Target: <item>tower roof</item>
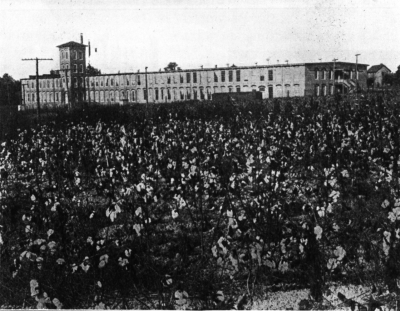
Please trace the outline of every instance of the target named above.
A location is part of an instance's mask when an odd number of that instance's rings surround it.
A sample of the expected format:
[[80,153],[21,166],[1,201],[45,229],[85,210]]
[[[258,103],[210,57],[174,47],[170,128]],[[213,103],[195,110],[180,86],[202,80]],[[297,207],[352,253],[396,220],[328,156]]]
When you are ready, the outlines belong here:
[[82,44],[72,41],[65,43],[58,46],[57,46],[58,48],[69,47],[86,47],[87,45]]

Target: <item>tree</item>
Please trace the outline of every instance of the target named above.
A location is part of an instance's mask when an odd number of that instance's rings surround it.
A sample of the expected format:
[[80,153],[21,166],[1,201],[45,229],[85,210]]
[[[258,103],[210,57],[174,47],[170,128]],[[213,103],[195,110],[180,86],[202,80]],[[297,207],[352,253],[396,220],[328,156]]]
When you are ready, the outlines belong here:
[[387,73],[383,76],[382,81],[382,85],[387,85],[392,86],[395,80],[395,74],[389,73]]
[[20,103],[21,89],[21,85],[20,81],[18,81],[12,78],[13,77],[6,73],[1,77],[0,78],[0,106],[17,105],[21,104]]
[[86,74],[90,76],[94,76],[101,75],[101,70],[98,69],[94,67],[89,64],[86,69]]
[[367,78],[367,86],[368,88],[373,87],[374,87],[375,78],[374,77],[371,77]]
[[176,71],[176,69],[178,65],[176,62],[171,62],[167,65],[168,66],[163,69],[168,72],[171,71]]

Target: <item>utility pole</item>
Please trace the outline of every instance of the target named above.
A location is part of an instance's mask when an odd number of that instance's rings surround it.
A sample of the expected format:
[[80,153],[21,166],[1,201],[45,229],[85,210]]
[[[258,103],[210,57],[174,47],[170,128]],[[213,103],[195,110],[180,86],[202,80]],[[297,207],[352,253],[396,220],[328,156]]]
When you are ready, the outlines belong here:
[[146,91],[146,107],[148,107],[148,99],[149,95],[148,88],[147,73],[147,68],[149,67],[145,67],[145,75]]
[[24,105],[24,107],[26,103],[25,100],[25,85],[27,84],[23,84],[21,83],[23,90],[23,94],[21,94],[21,106]]
[[362,54],[357,54],[355,55],[356,57],[356,71],[355,69],[356,73],[355,71],[356,77],[356,99],[358,99],[358,56]]
[[335,95],[336,94],[335,81],[335,67],[336,61],[339,59],[334,58],[336,59],[333,59],[334,64],[333,69],[333,94],[331,95]]
[[[71,101],[71,94],[68,83],[68,71],[72,69],[64,69],[65,73],[66,83],[67,92],[68,100],[68,105],[71,109],[72,106]],[[71,76],[71,85],[72,83],[72,74]]]
[[36,61],[36,90],[37,108],[37,112],[38,124],[40,124],[40,104],[39,85],[39,61],[50,60],[54,60],[50,58],[39,58],[35,57],[37,58],[23,59],[21,60],[24,61],[29,61],[33,60]]

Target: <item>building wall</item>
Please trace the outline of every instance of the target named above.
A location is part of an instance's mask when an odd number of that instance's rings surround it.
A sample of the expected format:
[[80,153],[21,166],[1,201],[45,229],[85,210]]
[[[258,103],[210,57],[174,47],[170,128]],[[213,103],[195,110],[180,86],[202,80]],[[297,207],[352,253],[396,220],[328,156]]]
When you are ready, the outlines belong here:
[[345,63],[339,62],[334,65],[331,62],[327,63],[315,63],[306,65],[305,74],[306,80],[305,95],[309,96],[313,95],[318,96],[332,95],[334,91],[333,75],[335,72],[335,78],[336,82],[335,85],[336,89],[340,89],[343,83],[343,80],[349,80],[353,81],[353,88],[357,81],[360,89],[367,89],[367,66],[362,64],[357,66],[358,74],[358,78],[356,75],[356,63]]
[[[147,78],[149,101],[159,103],[193,99],[202,100],[211,99],[213,93],[244,92],[255,90],[263,92],[264,98],[268,97],[269,86],[273,88],[273,97],[292,96],[304,96],[304,66],[264,66],[262,67],[245,67],[204,69],[167,72],[147,72]],[[146,90],[146,73],[130,74],[104,75],[88,78],[87,85],[91,85],[85,98],[97,101],[104,102],[117,102],[117,90],[119,103],[128,95],[128,101],[142,103],[146,102],[145,94]]]
[[368,73],[368,78],[374,78],[374,86],[376,87],[380,87],[382,86],[383,76],[386,74],[391,72],[388,68],[384,67],[381,67],[377,72],[373,73]]
[[[319,86],[318,96],[331,94],[332,82],[328,65],[322,68],[320,64],[285,64],[282,65],[214,68],[176,71],[170,72],[147,72],[148,95],[150,103],[159,103],[189,100],[203,100],[212,99],[212,94],[217,93],[240,92],[248,92],[254,90],[261,91],[264,99],[269,97],[272,90],[272,98],[316,95]],[[140,72],[134,73],[106,74],[88,77],[84,81],[84,75],[80,73],[67,80],[62,71],[60,76],[40,79],[40,85],[41,103],[67,104],[69,97],[78,94],[75,98],[97,103],[146,103],[146,73]],[[34,79],[25,79],[24,83],[30,85],[24,87],[26,105],[36,105],[35,95],[36,91]],[[366,67],[360,66],[359,83],[366,86]],[[346,70],[355,64],[345,65],[337,64],[337,71]],[[315,69],[319,72],[316,78]],[[68,64],[64,60],[63,65]],[[72,90],[68,91],[72,85]]]

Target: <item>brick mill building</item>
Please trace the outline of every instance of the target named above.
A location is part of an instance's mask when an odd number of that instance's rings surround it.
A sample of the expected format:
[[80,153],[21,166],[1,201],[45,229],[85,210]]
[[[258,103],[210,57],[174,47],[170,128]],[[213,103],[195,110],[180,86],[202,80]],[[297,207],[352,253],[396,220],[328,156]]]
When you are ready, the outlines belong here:
[[[262,92],[263,98],[289,97],[314,95],[319,96],[331,95],[335,91],[342,93],[347,93],[355,90],[357,81],[359,89],[367,89],[367,65],[345,62],[330,62],[282,64],[250,66],[232,66],[210,68],[190,69],[183,70],[178,67],[172,70],[149,72],[132,72],[91,76],[86,75],[86,47],[81,37],[81,44],[72,41],[58,46],[59,50],[60,69],[38,77],[40,102],[44,105],[62,105],[81,102],[112,103],[160,103],[190,100],[205,100],[212,99],[214,93],[247,92],[254,90]],[[21,80],[23,99],[24,106],[36,106],[36,76]]]

